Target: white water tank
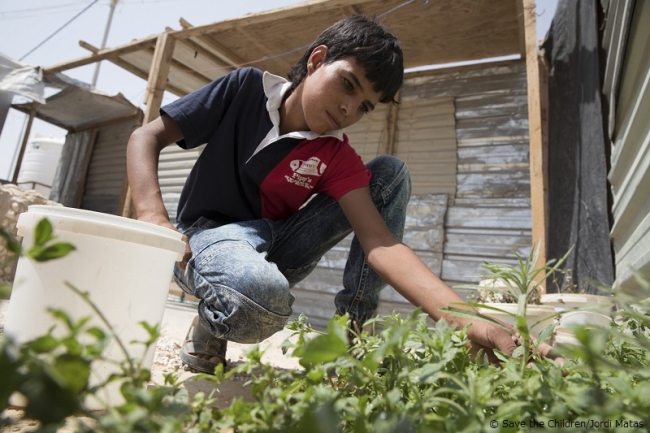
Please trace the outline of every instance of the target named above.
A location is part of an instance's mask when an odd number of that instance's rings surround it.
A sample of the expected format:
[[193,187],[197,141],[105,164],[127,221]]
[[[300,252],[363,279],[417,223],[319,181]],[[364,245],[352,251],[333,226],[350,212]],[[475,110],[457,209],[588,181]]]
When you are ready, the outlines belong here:
[[39,134],[35,134],[34,138],[28,142],[24,155],[17,181],[18,186],[24,190],[33,189],[45,197],[49,196],[52,185],[65,140],[64,138],[55,137]]

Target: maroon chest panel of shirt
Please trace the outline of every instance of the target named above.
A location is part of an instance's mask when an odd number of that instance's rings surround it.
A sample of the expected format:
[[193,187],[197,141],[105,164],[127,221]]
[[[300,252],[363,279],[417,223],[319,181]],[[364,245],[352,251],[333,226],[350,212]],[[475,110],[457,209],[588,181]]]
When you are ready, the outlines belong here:
[[[361,159],[349,145],[345,136],[343,141],[330,137],[323,137],[312,140],[293,140],[295,144],[285,140],[271,144],[257,154],[246,164],[248,173],[260,182],[261,217],[275,220],[287,218],[297,211],[313,194],[322,193],[330,196],[337,200],[351,190],[367,186],[370,179],[370,172],[364,167]],[[284,154],[283,158],[277,157]]]

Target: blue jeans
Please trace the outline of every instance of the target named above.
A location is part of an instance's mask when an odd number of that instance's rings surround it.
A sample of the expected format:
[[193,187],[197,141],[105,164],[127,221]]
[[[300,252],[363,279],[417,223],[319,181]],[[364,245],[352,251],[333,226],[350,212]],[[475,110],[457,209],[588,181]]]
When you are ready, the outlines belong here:
[[[188,237],[193,254],[184,272],[176,265],[173,277],[183,290],[200,299],[198,310],[201,325],[217,337],[241,343],[259,342],[282,330],[292,312],[293,296],[290,289],[310,274],[322,256],[351,232],[351,227],[337,202],[329,196],[318,195],[290,218],[277,221],[262,219],[222,225],[217,222],[202,217],[189,227],[178,226]],[[406,165],[395,157],[383,155],[368,163],[367,167],[372,173],[370,188],[373,201],[391,232],[401,241],[404,229],[406,209],[410,194],[410,179]],[[334,297],[337,314],[348,314],[360,324],[372,316],[377,307],[380,291],[387,285],[368,265],[360,244],[354,237],[343,276],[343,289]]]

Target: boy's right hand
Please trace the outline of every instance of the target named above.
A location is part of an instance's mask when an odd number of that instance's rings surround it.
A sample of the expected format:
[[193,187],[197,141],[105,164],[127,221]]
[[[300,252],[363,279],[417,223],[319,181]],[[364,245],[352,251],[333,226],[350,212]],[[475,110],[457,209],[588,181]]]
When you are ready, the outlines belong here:
[[192,255],[192,252],[190,247],[189,240],[186,235],[181,233],[168,219],[164,218],[155,218],[143,216],[137,218],[138,220],[154,224],[173,230],[182,234],[182,240],[185,244],[185,252],[182,259],[179,263],[179,267],[183,270],[185,270],[188,262]]

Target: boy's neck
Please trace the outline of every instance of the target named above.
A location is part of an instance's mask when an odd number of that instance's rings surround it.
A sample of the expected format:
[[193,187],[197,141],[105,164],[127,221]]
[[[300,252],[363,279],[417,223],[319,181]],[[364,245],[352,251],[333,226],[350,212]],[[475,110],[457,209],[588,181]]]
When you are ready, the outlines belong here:
[[280,121],[279,130],[280,128],[280,135],[282,135],[298,131],[304,131],[308,130],[300,103],[301,99],[300,96],[303,85],[299,85],[291,94],[284,98],[279,109]]

